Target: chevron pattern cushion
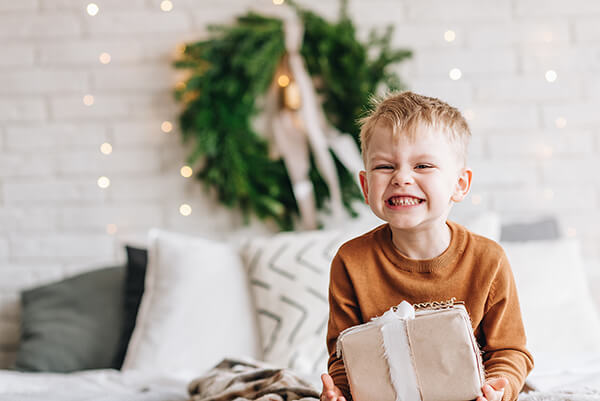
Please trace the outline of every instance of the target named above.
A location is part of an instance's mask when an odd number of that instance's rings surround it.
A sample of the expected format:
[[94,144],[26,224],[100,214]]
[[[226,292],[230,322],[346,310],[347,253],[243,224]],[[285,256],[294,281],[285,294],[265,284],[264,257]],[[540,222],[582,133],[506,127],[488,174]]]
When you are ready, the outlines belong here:
[[282,233],[269,238],[255,238],[244,245],[241,251],[248,273],[257,313],[265,361],[309,375],[327,371],[327,361],[328,357],[325,340],[328,320],[328,289],[330,264],[340,245],[352,238],[367,231],[364,227],[347,230]]

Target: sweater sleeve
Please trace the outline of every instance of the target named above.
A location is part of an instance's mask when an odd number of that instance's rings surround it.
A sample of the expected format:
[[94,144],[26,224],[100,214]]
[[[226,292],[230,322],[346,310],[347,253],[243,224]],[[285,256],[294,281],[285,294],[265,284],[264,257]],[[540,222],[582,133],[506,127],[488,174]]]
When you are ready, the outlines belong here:
[[328,366],[328,372],[331,376],[335,384],[342,392],[348,401],[352,400],[349,385],[342,358],[337,358],[336,353],[336,342],[340,332],[349,327],[362,323],[362,318],[354,290],[354,287],[347,272],[346,267],[338,253],[333,259],[331,269],[329,289],[329,314],[328,329],[326,338],[329,355]]
[[533,367],[533,357],[526,348],[526,337],[521,315],[516,286],[511,268],[504,253],[500,259],[497,272],[491,287],[483,318],[480,324],[485,340],[482,346],[486,378],[505,377],[509,382],[502,401],[513,401],[517,399],[519,393],[523,386],[526,377]]

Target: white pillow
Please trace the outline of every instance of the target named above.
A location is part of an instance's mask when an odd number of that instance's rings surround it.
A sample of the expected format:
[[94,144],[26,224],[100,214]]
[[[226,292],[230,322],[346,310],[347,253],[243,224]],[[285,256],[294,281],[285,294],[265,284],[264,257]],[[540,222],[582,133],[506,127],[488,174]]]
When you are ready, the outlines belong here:
[[[578,241],[573,238],[548,241],[512,242],[502,243],[511,265],[517,286],[523,318],[528,340],[528,348],[536,358],[536,354],[542,356],[551,354],[557,358],[561,355],[600,352],[600,318],[597,312],[587,283]],[[544,371],[544,366],[536,363],[536,369]]]
[[205,372],[226,356],[238,356],[260,357],[258,334],[246,275],[238,253],[229,245],[211,240],[167,232],[154,229],[149,232],[148,264],[144,291],[136,323],[123,366],[124,370],[142,370],[161,371],[183,379],[191,379]]

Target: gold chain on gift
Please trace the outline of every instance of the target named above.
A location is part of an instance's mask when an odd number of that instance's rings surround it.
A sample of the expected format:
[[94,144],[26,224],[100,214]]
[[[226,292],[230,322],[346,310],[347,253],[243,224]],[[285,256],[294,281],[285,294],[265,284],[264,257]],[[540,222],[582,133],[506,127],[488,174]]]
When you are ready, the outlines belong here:
[[463,304],[463,302],[457,301],[455,297],[453,297],[449,300],[443,301],[433,301],[415,304],[413,306],[415,310],[424,309],[435,309],[433,310],[442,309],[447,309],[452,307],[456,304]]

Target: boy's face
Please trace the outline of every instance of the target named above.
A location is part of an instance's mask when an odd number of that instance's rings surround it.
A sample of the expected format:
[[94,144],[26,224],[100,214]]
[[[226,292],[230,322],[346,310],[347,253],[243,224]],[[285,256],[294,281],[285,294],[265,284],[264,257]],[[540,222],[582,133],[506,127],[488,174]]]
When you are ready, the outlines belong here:
[[457,153],[456,147],[452,145],[444,135],[428,127],[421,127],[414,142],[400,132],[394,138],[392,128],[383,124],[377,124],[374,128],[365,159],[367,170],[360,173],[361,184],[366,202],[379,218],[389,223],[392,229],[407,230],[416,230],[445,229],[445,223],[453,202],[459,202],[466,196],[470,188],[472,173],[470,169],[464,167]]

